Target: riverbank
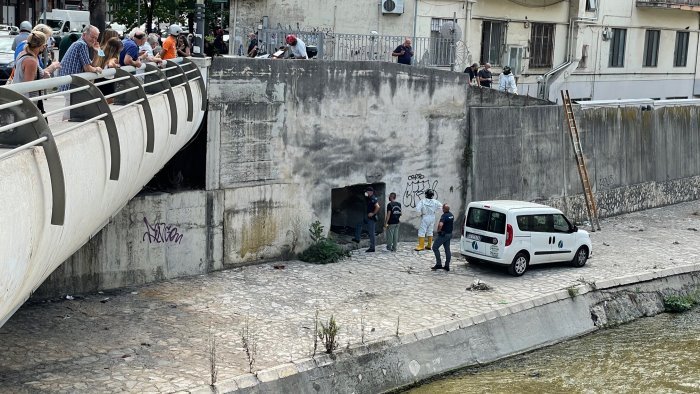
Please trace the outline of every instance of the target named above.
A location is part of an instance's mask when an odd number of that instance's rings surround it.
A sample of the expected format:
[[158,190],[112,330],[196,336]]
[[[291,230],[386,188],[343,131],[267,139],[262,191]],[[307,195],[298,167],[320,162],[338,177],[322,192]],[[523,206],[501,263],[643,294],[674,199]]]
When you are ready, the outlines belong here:
[[425,394],[518,393],[628,393],[632,392],[661,393],[700,393],[700,363],[697,358],[700,347],[700,306],[683,313],[664,313],[656,316],[643,318],[623,325],[483,366],[473,367],[446,375],[405,392],[405,394]]
[[[295,392],[376,392],[389,390],[475,363],[483,363],[567,339],[610,324],[660,312],[659,299],[663,293],[698,287],[700,267],[697,242],[700,225],[700,202],[692,202],[603,220],[603,231],[593,234],[594,256],[585,267],[578,269],[563,265],[535,267],[517,279],[490,265],[467,265],[455,255],[452,272],[431,272],[432,253],[414,254],[411,244],[401,244],[399,254],[354,252],[351,258],[338,264],[319,266],[294,261],[265,264],[104,294],[92,294],[75,300],[24,306],[0,331],[0,389],[15,392],[43,390],[55,392],[112,392],[121,390],[147,392],[210,392],[212,348],[215,352],[216,389],[220,392],[290,391]],[[313,358],[315,317],[318,310],[318,320],[326,323],[332,314],[340,326],[337,355],[323,355],[320,342]],[[477,278],[492,287],[488,292],[466,290]],[[242,338],[255,345],[252,372]],[[247,324],[249,334],[242,334]]]

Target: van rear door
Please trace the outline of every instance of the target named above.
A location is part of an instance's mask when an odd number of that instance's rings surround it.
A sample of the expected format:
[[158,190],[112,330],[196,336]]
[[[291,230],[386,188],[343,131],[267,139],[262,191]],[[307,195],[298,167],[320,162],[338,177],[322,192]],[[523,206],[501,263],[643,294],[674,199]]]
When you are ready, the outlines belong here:
[[488,206],[482,207],[470,207],[467,216],[466,225],[464,231],[462,250],[469,251],[476,254],[497,259],[500,259],[503,255],[506,236],[506,213],[490,210]]

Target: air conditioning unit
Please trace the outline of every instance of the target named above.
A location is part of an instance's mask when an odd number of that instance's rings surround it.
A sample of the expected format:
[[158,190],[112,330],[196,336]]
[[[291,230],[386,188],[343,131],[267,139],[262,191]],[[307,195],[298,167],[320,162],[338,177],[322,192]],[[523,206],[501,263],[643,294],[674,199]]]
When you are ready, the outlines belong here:
[[404,0],[381,0],[382,12],[384,14],[403,14],[404,10]]

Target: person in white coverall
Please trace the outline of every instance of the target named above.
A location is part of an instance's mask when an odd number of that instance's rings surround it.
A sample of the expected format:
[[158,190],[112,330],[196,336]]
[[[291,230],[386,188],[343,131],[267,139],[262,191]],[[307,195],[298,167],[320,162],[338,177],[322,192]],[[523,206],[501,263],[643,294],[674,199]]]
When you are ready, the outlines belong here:
[[[433,190],[428,189],[425,193],[426,198],[419,201],[415,209],[421,214],[421,221],[418,232],[418,245],[414,250],[419,251],[426,249],[430,250],[432,245],[434,227],[436,218],[434,214],[442,209],[442,203],[435,199],[433,199],[434,195]],[[427,236],[427,247],[425,243]]]

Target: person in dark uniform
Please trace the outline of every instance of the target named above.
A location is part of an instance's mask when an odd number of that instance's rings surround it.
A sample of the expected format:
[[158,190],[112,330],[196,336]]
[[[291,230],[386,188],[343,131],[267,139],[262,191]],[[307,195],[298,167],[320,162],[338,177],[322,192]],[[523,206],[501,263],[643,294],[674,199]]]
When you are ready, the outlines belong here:
[[366,214],[363,218],[362,222],[357,224],[355,231],[355,237],[352,241],[359,243],[363,227],[366,225],[369,233],[370,242],[370,246],[365,252],[375,252],[376,231],[376,223],[378,219],[377,215],[380,209],[377,197],[375,196],[373,187],[369,186],[365,190],[366,210]]
[[[450,242],[453,230],[454,216],[450,211],[449,205],[445,204],[442,206],[443,214],[439,220],[438,229],[438,236],[435,240],[432,249],[436,258],[436,264],[430,269],[434,270],[443,269],[446,271],[450,271],[449,266],[451,259]],[[439,248],[442,244],[445,251],[445,265],[443,266],[441,262],[441,257]]]
[[393,57],[397,57],[397,62],[400,64],[411,65],[414,54],[412,47],[412,42],[410,38],[406,38],[403,44],[397,47],[392,54]]

